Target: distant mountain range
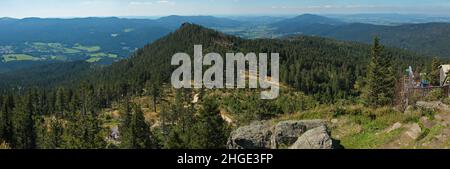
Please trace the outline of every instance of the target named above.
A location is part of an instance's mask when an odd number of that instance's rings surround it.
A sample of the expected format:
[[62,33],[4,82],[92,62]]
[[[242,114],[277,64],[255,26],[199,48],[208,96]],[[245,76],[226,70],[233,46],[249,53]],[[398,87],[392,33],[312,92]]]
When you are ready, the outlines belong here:
[[207,27],[214,28],[229,28],[242,26],[245,23],[238,21],[234,20],[225,18],[221,18],[210,16],[181,16],[173,15],[171,16],[163,17],[156,20],[155,21],[159,24],[164,27],[168,27],[172,29],[177,29],[179,28],[181,24],[188,22],[189,23],[193,23]]
[[256,38],[277,38],[289,36],[306,35],[326,37],[341,40],[371,43],[374,36],[380,36],[384,44],[421,53],[430,56],[448,57],[450,53],[450,23],[430,23],[390,25],[380,25],[365,23],[352,23],[347,20],[336,17],[328,17],[306,14],[291,18],[263,16],[245,17],[182,16],[173,15],[156,19],[139,19],[110,17],[106,18],[75,18],[71,19],[31,18],[20,19],[8,18],[0,18],[0,73],[46,63],[74,61],[82,60],[95,63],[108,64],[115,62],[132,55],[135,50],[164,36],[174,31],[184,23],[192,23],[215,29],[229,34],[251,39]]
[[383,13],[385,14],[367,13],[369,14],[351,14],[331,15],[324,15],[324,16],[341,20],[350,23],[366,23],[378,25],[392,25],[411,24],[415,24],[435,22],[450,22],[450,16],[434,16],[430,15],[410,14]]
[[[304,36],[296,36],[284,39],[260,39],[250,40],[226,34],[194,24],[183,24],[179,29],[137,50],[135,54],[128,59],[124,59],[108,66],[101,66],[84,62],[55,63],[47,65],[34,66],[26,70],[20,70],[0,75],[0,87],[12,88],[17,86],[26,87],[32,86],[47,87],[54,87],[62,84],[66,85],[75,84],[80,81],[85,81],[102,83],[109,85],[122,85],[141,88],[146,81],[151,81],[160,76],[161,80],[169,82],[172,71],[177,67],[170,64],[171,56],[178,52],[185,52],[193,57],[193,47],[197,44],[203,44],[203,48],[209,51],[214,51],[224,56],[226,52],[240,52],[249,51],[257,53],[266,53],[270,51],[277,51],[280,55],[280,81],[308,94],[319,94],[329,95],[328,99],[340,98],[351,94],[354,84],[359,76],[363,76],[370,57],[371,46],[361,43],[347,42],[318,37]],[[426,62],[427,58],[407,51],[395,48],[386,48],[386,53],[395,58],[398,70],[402,71],[408,65],[414,65]]]
[[362,23],[348,23],[335,19],[314,15],[304,15],[289,19],[288,19],[271,24],[271,26],[276,28],[275,32],[287,35],[299,34],[306,35],[310,35],[333,38],[340,40],[356,41],[358,42],[371,43],[374,36],[379,36],[385,45],[401,48],[431,56],[435,56],[446,57],[450,56],[450,27],[450,23],[434,23],[412,24],[407,24],[396,26],[377,25]]
[[5,18],[0,18],[0,72],[4,72],[19,69],[31,65],[35,65],[34,62],[76,61],[81,60],[92,62],[107,64],[120,60],[129,56],[137,49],[177,29],[183,23],[187,22],[196,23],[210,27],[218,27],[223,28],[239,26],[241,22],[223,18],[219,18],[208,16],[168,16],[156,20],[146,19],[126,19],[113,17],[107,18],[76,18],[72,19],[32,18],[19,19]]

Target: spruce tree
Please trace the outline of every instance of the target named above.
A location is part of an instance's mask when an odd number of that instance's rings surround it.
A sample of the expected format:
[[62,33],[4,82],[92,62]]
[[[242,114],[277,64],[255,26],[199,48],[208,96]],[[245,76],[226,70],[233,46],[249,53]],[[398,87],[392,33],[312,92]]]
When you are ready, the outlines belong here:
[[192,148],[216,149],[226,148],[225,147],[229,132],[226,122],[222,119],[217,102],[210,98],[206,98],[203,103],[203,108],[200,110],[197,124],[196,125],[196,130],[195,134],[196,136],[194,141],[192,144]]
[[60,147],[62,143],[62,138],[64,130],[63,129],[63,124],[61,120],[54,118],[52,119],[51,119],[48,125],[49,126],[49,130],[47,130],[46,136],[47,143],[46,147],[50,149],[55,149]]
[[120,135],[121,139],[121,147],[124,148],[130,148],[133,143],[130,142],[134,140],[132,138],[131,140],[132,134],[131,129],[132,111],[130,103],[128,100],[125,100],[121,107],[121,115],[122,121],[120,125],[119,126]]
[[122,139],[121,147],[127,149],[147,149],[154,148],[152,143],[150,127],[145,120],[144,114],[143,113],[141,109],[137,105],[133,105],[131,106],[132,110],[131,119],[126,119],[124,120],[124,124],[122,124],[122,129],[125,129],[122,131]]
[[13,146],[14,148],[25,149],[32,149],[36,148],[36,136],[34,118],[35,118],[34,114],[35,114],[32,104],[32,99],[30,95],[27,95],[27,96],[19,102],[21,103],[17,105],[14,110],[13,131]]
[[80,112],[77,112],[72,115],[73,116],[69,121],[65,123],[62,138],[62,148],[67,149],[98,149],[106,147],[106,143],[104,140],[103,134],[101,126],[100,121],[94,114],[95,113],[88,112],[84,114]]
[[364,96],[368,105],[373,106],[382,106],[392,104],[393,99],[394,95],[395,83],[395,76],[392,65],[393,59],[390,55],[386,55],[384,52],[384,47],[380,43],[380,39],[377,37],[375,37],[374,42],[371,53],[371,59],[367,69],[366,80],[366,87],[365,91]]
[[157,112],[157,105],[158,101],[161,97],[161,87],[158,81],[152,81],[147,84],[147,89],[150,94],[150,95],[152,98],[152,103],[154,112]]
[[0,120],[0,138],[7,142],[8,143],[12,143],[13,130],[12,121],[12,115],[14,107],[14,97],[11,95],[7,95],[3,97],[3,102],[2,106],[0,110],[1,115]]
[[439,86],[440,84],[440,71],[439,67],[441,64],[440,60],[438,58],[434,57],[432,60],[431,64],[430,73],[429,75],[431,84],[435,86]]

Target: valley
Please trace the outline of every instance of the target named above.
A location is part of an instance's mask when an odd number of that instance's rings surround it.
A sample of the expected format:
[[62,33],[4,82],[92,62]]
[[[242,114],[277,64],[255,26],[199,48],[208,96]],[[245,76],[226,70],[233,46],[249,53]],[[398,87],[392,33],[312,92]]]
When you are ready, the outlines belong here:
[[19,45],[11,46],[4,46],[0,47],[5,50],[0,51],[0,55],[2,56],[2,61],[5,63],[17,61],[52,61],[50,60],[59,61],[75,61],[84,60],[88,62],[95,62],[91,60],[96,60],[95,63],[101,60],[106,63],[110,63],[116,61],[118,61],[119,57],[117,54],[105,53],[101,52],[101,46],[84,46],[80,44],[75,44],[72,46],[65,44],[55,43],[31,42],[27,42]]
[[24,61],[31,62],[54,62],[81,61],[107,65],[129,57],[135,50],[164,36],[176,30],[183,23],[194,23],[232,35],[248,39],[259,39],[263,38],[278,39],[301,35],[325,37],[341,40],[366,43],[370,44],[373,36],[379,36],[386,45],[411,51],[432,57],[448,57],[449,52],[448,41],[450,33],[450,24],[444,20],[440,23],[409,23],[392,25],[374,24],[368,23],[358,20],[346,20],[341,17],[328,17],[317,15],[306,14],[295,17],[239,17],[181,16],[173,15],[156,19],[139,19],[110,17],[106,18],[84,18],[62,19],[32,18],[17,19],[7,18],[0,20],[0,59],[4,68],[0,72],[15,70],[29,66],[16,66]]
[[[393,77],[401,76],[406,66],[421,67],[424,71],[432,69],[429,57],[396,48],[382,48],[376,38],[373,45],[307,36],[295,36],[282,39],[247,39],[233,36],[198,25],[185,23],[177,30],[137,50],[130,58],[117,61],[108,66],[101,66],[83,61],[62,63],[53,63],[2,75],[1,88],[1,124],[2,137],[9,147],[21,149],[33,148],[52,149],[111,148],[140,149],[151,148],[174,149],[219,149],[233,147],[231,139],[240,137],[239,129],[255,122],[263,123],[259,127],[289,120],[322,120],[326,122],[317,128],[308,128],[304,137],[314,137],[316,132],[321,133],[317,139],[335,140],[341,142],[323,148],[404,148],[393,144],[398,140],[403,140],[404,131],[413,130],[416,135],[421,135],[403,147],[410,148],[417,142],[421,142],[419,148],[438,136],[443,123],[434,127],[420,120],[424,117],[431,117],[428,110],[412,107],[410,113],[405,113],[395,105],[391,105],[395,98],[395,82]],[[176,66],[171,66],[171,56],[175,53],[183,51],[193,58],[195,44],[203,44],[203,53],[216,52],[220,54],[248,51],[260,53],[280,52],[280,93],[278,98],[271,100],[260,100],[261,89],[174,89],[170,83],[170,77]],[[377,93],[385,93],[391,101],[385,101],[387,97],[367,96],[368,82],[371,78],[366,67],[375,60],[373,50],[382,51],[383,63],[388,63],[391,73],[378,73],[376,77],[385,76],[371,83],[386,84],[385,90],[377,89]],[[104,48],[79,44],[69,47],[74,50],[96,53]],[[40,47],[64,49],[70,46],[55,44],[36,43]],[[437,95],[430,100],[446,101],[447,97]],[[447,116],[439,110],[431,111],[442,118]],[[387,66],[380,64],[378,68],[371,71],[382,71]],[[434,144],[438,147],[445,147],[446,137],[442,137],[444,143]],[[394,126],[392,130],[387,129],[397,123],[401,123],[401,127]],[[312,121],[307,121],[315,127],[319,125]],[[303,147],[301,140],[298,144],[292,146]],[[428,130],[419,126],[427,124]],[[368,98],[375,99],[372,104]]]
[[[402,78],[406,76],[405,69],[411,66],[415,68],[415,81],[436,83],[440,69],[436,68],[449,62],[445,56],[450,47],[443,45],[448,39],[449,23],[427,23],[392,25],[374,25],[366,23],[352,23],[316,15],[307,14],[296,17],[284,18],[235,19],[203,16],[171,16],[154,19],[92,18],[54,19],[33,18],[0,20],[0,117],[0,147],[19,149],[176,149],[275,148],[286,149],[321,148],[330,149],[345,148],[349,149],[410,148],[449,148],[448,109],[425,106],[434,103],[448,108],[449,101],[443,90],[433,89],[426,97],[410,96],[406,106],[403,102]],[[221,56],[231,53],[279,53],[279,82],[279,97],[267,100],[259,99],[264,89],[246,88],[238,89],[234,88],[222,89],[206,84],[194,89],[188,87],[177,89],[172,85],[171,76],[178,66],[171,64],[171,56],[182,51],[187,60],[192,60],[196,55],[195,46],[203,44],[201,53],[216,53]],[[244,71],[244,78],[238,74],[237,78],[248,79],[258,76]],[[314,145],[305,144],[313,139]],[[278,70],[266,69],[272,73]]]

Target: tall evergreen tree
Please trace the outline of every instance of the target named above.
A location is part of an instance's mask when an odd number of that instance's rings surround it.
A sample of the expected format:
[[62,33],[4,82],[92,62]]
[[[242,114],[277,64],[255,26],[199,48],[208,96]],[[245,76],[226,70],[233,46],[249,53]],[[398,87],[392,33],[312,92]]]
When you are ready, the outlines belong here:
[[430,69],[430,73],[429,75],[431,84],[435,86],[439,86],[440,84],[440,73],[439,66],[441,65],[441,61],[437,58],[435,56],[432,60]]
[[120,125],[119,126],[120,135],[121,139],[121,147],[124,148],[128,148],[133,144],[129,142],[133,140],[129,138],[133,137],[132,136],[131,127],[130,128],[132,117],[132,109],[130,103],[128,99],[127,98],[121,106],[121,117],[122,121]]
[[12,121],[12,115],[14,107],[14,97],[11,95],[5,95],[3,98],[3,99],[0,111],[0,138],[9,143],[13,142],[12,141],[13,130]]
[[46,143],[45,148],[50,149],[54,149],[59,148],[62,144],[62,137],[64,132],[63,125],[62,121],[58,119],[54,118],[52,119],[51,119],[48,125],[49,129],[47,130],[45,135],[46,137]]
[[200,110],[197,124],[196,125],[195,139],[192,144],[192,148],[216,149],[225,148],[226,142],[229,135],[229,130],[227,125],[220,115],[218,104],[214,100],[210,98],[206,98],[203,103],[203,108]]
[[384,47],[380,43],[380,39],[377,37],[375,37],[374,42],[372,49],[371,55],[371,59],[367,69],[366,80],[366,87],[365,91],[364,96],[368,104],[372,106],[381,106],[385,105],[392,104],[393,99],[394,95],[395,83],[395,76],[392,65],[393,59],[391,56],[384,53]]
[[34,118],[35,118],[34,114],[35,114],[32,103],[32,99],[30,95],[27,95],[24,99],[20,100],[20,103],[16,106],[14,110],[13,131],[13,146],[14,148],[25,149],[32,149],[36,148],[36,136]]
[[157,105],[158,101],[161,97],[161,89],[162,87],[160,83],[159,78],[156,78],[152,81],[147,82],[147,90],[152,98],[152,103],[154,112],[157,112]]
[[89,112],[86,114],[80,113],[82,112],[78,112],[73,114],[73,118],[64,125],[65,126],[62,138],[63,142],[61,147],[67,149],[96,149],[105,148],[106,146],[102,132],[100,121],[94,114]]
[[122,139],[121,146],[122,148],[131,149],[147,149],[154,148],[153,143],[151,138],[151,134],[150,127],[145,120],[144,114],[143,113],[141,109],[136,105],[132,105],[131,108],[132,112],[131,113],[131,119],[129,119],[129,117],[125,116],[124,124],[122,124],[122,129],[126,129],[122,131],[121,130],[122,136],[121,141]]

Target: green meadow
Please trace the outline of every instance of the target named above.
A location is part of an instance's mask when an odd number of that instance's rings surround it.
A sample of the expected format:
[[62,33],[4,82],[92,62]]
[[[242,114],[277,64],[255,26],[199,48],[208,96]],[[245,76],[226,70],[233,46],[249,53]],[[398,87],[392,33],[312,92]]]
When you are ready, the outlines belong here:
[[[71,45],[60,43],[31,42],[26,42],[20,49],[17,53],[0,55],[1,62],[22,61],[28,61],[51,60],[63,61],[78,60],[83,59],[87,62],[98,62],[104,59],[115,59],[120,57],[116,54],[110,53],[102,51],[102,47],[95,45],[90,46],[78,43]],[[134,31],[132,30],[123,30],[126,31]]]
[[73,49],[77,49],[83,51],[92,52],[96,52],[101,50],[101,47],[99,46],[84,46],[79,44],[75,44],[73,48]]
[[36,61],[41,60],[40,58],[31,56],[32,55],[22,54],[8,54],[6,55],[2,55],[2,58],[3,62],[20,61]]

